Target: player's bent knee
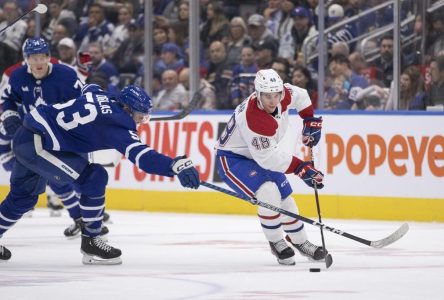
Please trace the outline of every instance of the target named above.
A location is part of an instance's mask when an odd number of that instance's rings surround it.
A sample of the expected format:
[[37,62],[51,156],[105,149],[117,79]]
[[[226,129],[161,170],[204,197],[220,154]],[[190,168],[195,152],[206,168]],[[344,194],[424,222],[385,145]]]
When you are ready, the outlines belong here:
[[268,181],[263,184],[259,188],[256,193],[256,198],[259,200],[279,207],[281,202],[281,196],[279,190],[277,186],[274,182]]
[[93,196],[94,195],[100,195],[104,194],[106,186],[108,182],[108,174],[104,167],[98,164],[92,163],[87,166],[81,174],[79,178],[75,182],[79,187],[82,194]]

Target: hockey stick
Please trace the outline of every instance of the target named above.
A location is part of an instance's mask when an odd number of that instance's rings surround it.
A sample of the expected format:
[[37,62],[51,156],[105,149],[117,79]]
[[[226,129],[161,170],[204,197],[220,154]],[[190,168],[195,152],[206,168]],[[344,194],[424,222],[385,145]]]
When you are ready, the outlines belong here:
[[18,21],[30,13],[34,11],[40,13],[38,14],[43,14],[47,12],[47,6],[43,4],[39,4],[24,14],[15,19],[13,22],[2,29],[0,30],[0,34],[4,32],[7,29],[12,26]]
[[[321,240],[323,249],[326,254],[325,261],[327,270],[331,265],[332,265],[333,261],[332,257],[328,252],[326,248],[325,243],[323,231],[323,226],[320,226]],[[322,223],[322,221],[320,209],[320,205],[318,193],[317,185],[316,181],[313,180],[314,186],[314,190],[316,203],[319,223]],[[314,162],[313,149],[311,145],[310,147],[311,163],[314,168]]]
[[345,237],[366,245],[375,248],[382,248],[387,246],[395,242],[405,235],[409,229],[408,223],[405,223],[399,228],[394,232],[388,236],[382,239],[376,241],[372,241],[362,238],[332,227],[330,227],[322,223],[316,221],[294,213],[285,210],[264,202],[258,200],[254,198],[250,198],[232,191],[212,184],[207,182],[202,181],[201,184],[202,185],[209,188],[232,196],[249,202],[254,205],[258,205],[283,214],[315,226],[324,228],[326,230]]
[[180,112],[175,115],[163,117],[154,117],[149,120],[151,121],[165,121],[180,120],[182,119],[191,113],[196,107],[201,100],[201,97],[200,92],[206,87],[202,87],[197,91],[194,94],[191,100],[187,106]]

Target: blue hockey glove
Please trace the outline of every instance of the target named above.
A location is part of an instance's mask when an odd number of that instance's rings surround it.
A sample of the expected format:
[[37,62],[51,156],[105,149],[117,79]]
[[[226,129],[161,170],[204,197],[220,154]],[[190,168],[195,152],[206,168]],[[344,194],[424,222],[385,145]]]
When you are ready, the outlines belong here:
[[0,117],[0,121],[2,122],[0,126],[0,133],[8,137],[13,137],[15,133],[21,125],[21,120],[19,116],[18,112],[10,110],[5,110]]
[[324,186],[323,181],[324,176],[323,173],[315,169],[310,162],[302,162],[295,171],[295,174],[301,178],[307,185],[313,188],[314,188],[314,184],[316,181],[317,188],[321,190]]
[[1,154],[0,155],[0,162],[2,165],[4,169],[4,170],[9,172],[12,171],[13,166],[15,161],[15,157],[12,151],[9,151],[9,152]]
[[317,118],[315,117],[311,117],[309,118],[305,118],[303,121],[302,141],[304,145],[312,147],[313,146],[317,145],[319,141],[321,136],[322,122],[322,117]]
[[179,156],[174,159],[171,165],[171,168],[174,174],[176,174],[179,179],[182,186],[195,189],[199,188],[200,182],[199,175],[197,171],[193,165],[193,161],[185,156]]

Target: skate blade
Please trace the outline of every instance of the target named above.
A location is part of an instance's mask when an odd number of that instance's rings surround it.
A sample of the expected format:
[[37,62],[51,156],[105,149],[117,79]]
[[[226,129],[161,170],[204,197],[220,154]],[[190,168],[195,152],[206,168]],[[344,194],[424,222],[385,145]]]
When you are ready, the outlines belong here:
[[291,258],[281,259],[277,258],[278,263],[282,265],[294,265],[296,264],[294,259],[293,257],[289,257]]
[[118,257],[110,259],[104,259],[97,256],[91,255],[84,253],[83,254],[82,263],[86,265],[117,265],[122,264],[122,262],[121,257]]
[[81,236],[80,231],[78,233],[74,235],[68,236],[65,235],[65,237],[69,240],[73,240],[79,238]]

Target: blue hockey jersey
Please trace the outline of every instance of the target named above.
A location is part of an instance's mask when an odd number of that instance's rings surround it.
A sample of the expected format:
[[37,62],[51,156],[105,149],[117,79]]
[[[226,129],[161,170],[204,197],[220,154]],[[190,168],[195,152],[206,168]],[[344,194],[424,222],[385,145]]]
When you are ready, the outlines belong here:
[[3,111],[10,110],[18,111],[22,117],[28,113],[34,108],[38,106],[64,102],[68,100],[80,97],[83,84],[73,69],[67,66],[60,64],[50,64],[49,74],[44,79],[35,79],[28,69],[27,64],[13,71],[9,80],[9,84],[2,96],[0,101]]
[[156,174],[170,177],[174,175],[171,170],[172,158],[159,153],[141,142],[137,134],[136,124],[130,115],[107,93],[101,92],[87,92],[79,98],[70,100],[64,103],[38,107],[27,115],[24,120],[24,126],[42,136],[43,148],[47,150],[63,151],[79,153],[85,153],[105,149],[116,149],[146,173]]

